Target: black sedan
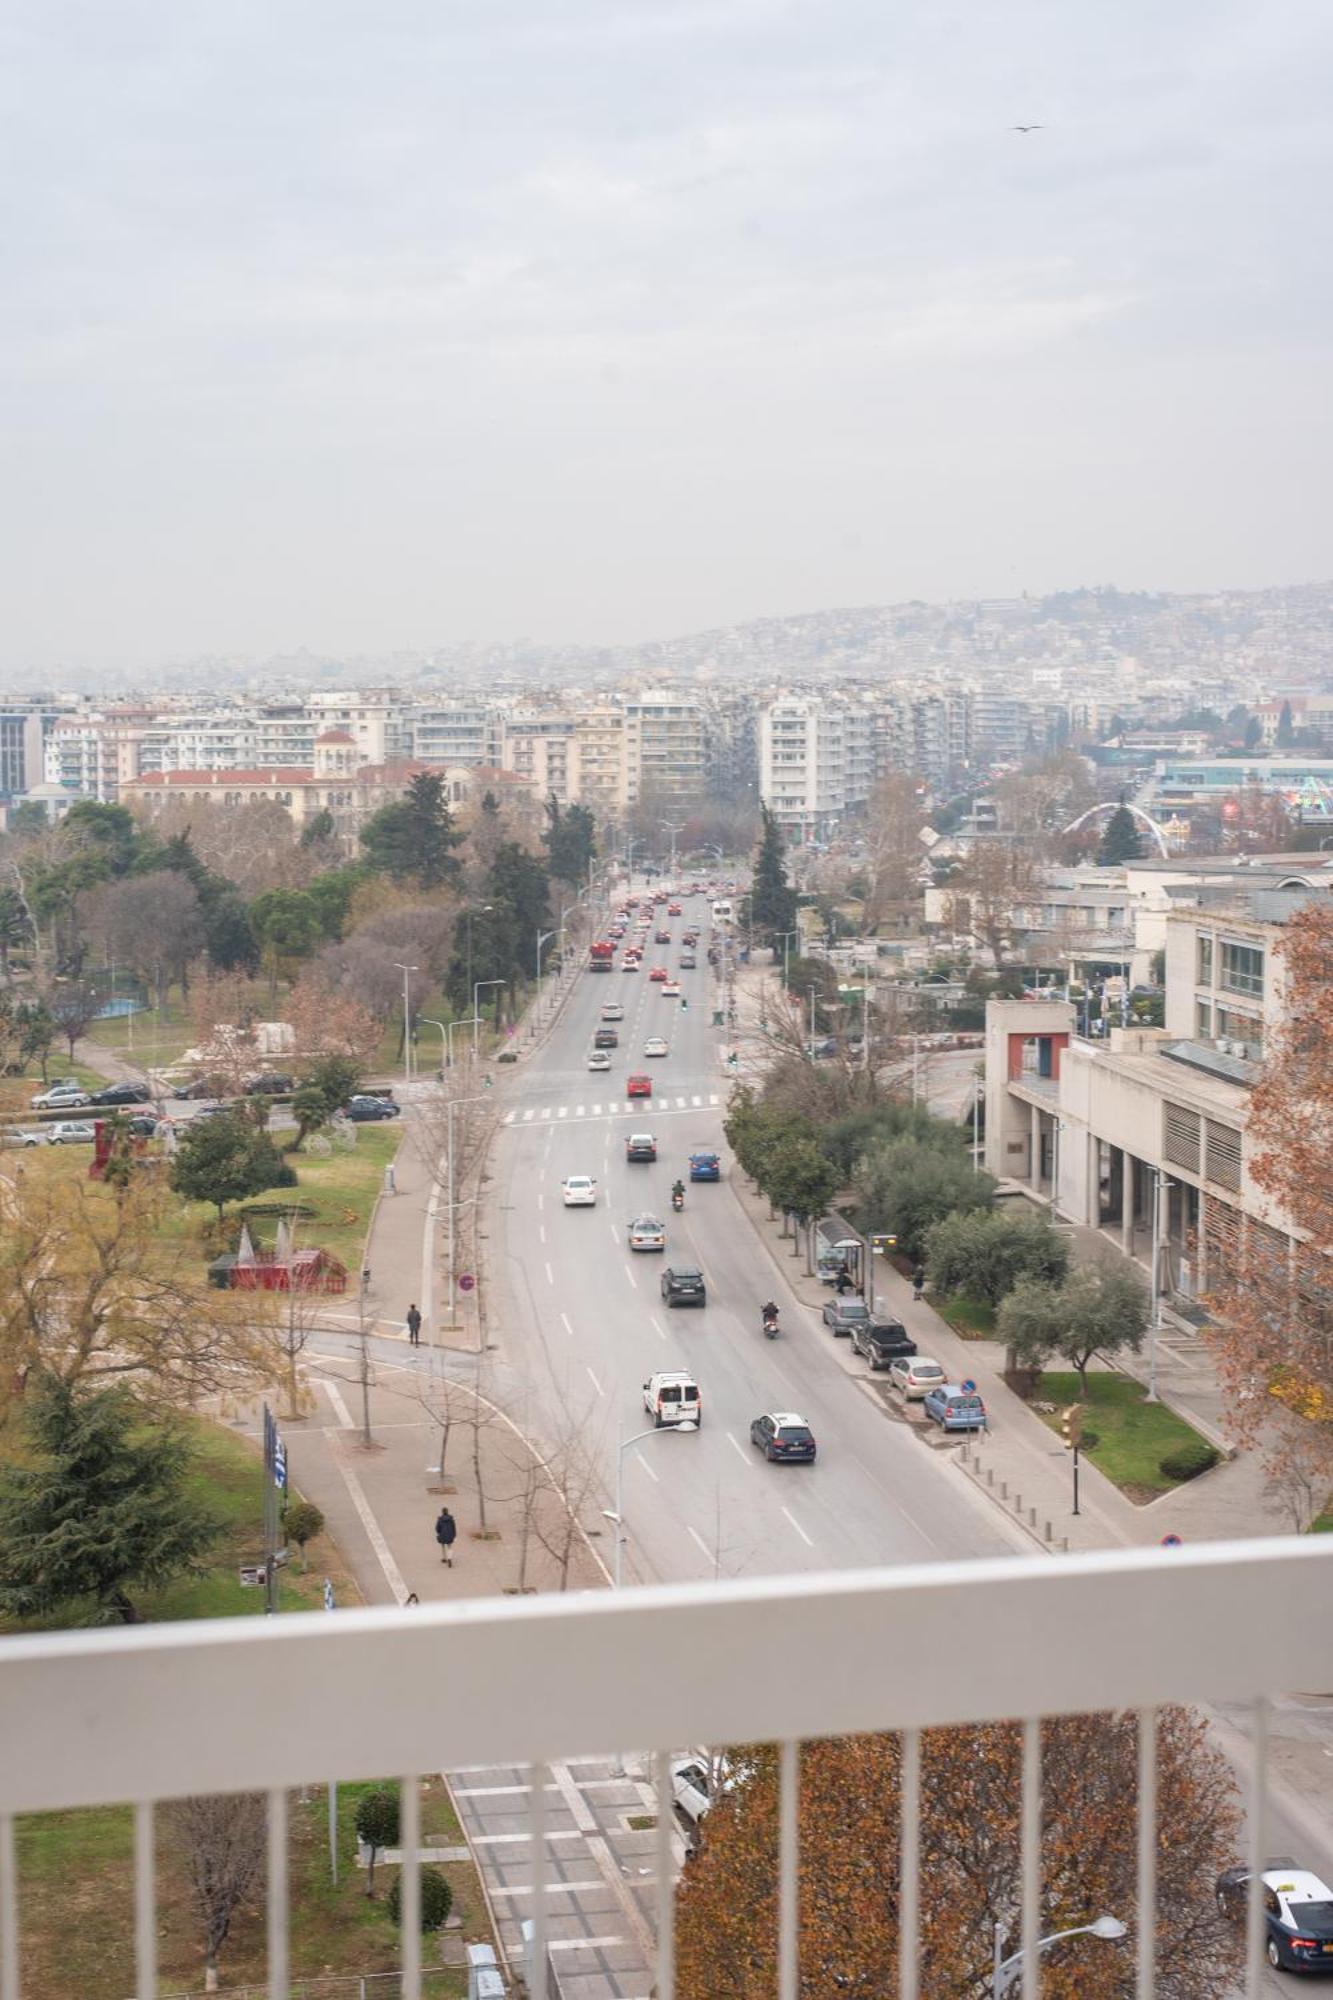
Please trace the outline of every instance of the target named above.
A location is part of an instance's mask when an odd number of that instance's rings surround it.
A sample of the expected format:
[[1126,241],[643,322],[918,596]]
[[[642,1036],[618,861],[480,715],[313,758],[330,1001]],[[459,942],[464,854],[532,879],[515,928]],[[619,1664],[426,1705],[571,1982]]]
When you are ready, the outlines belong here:
[[342,1115],[352,1122],[373,1122],[398,1116],[400,1109],[396,1102],[383,1097],[370,1095],[360,1095],[352,1098],[344,1108]]
[[[1333,1972],[1333,1891],[1316,1875],[1280,1857],[1270,1862],[1260,1877],[1266,1936],[1265,1950],[1269,1965],[1276,1969]],[[1218,1910],[1225,1917],[1239,1923],[1245,1922],[1251,1876],[1250,1868],[1240,1865],[1224,1870],[1215,1884]]]
[[111,1084],[92,1096],[92,1105],[111,1106],[144,1103],[151,1101],[151,1093],[147,1084],[128,1080]]

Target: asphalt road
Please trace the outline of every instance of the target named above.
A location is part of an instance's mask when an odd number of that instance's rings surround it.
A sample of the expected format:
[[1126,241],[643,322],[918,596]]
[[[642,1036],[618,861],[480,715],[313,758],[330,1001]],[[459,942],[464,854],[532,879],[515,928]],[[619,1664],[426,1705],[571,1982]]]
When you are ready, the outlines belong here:
[[[525,1066],[523,1095],[493,1150],[492,1336],[508,1393],[523,1385],[526,1422],[550,1442],[577,1425],[605,1464],[607,1494],[613,1490],[617,1442],[647,1427],[641,1384],[656,1369],[683,1367],[695,1372],[703,1398],[703,1425],[697,1434],[659,1433],[630,1446],[624,1457],[625,1577],[658,1580],[827,1569],[1013,1552],[1003,1524],[937,1454],[885,1416],[879,1394],[860,1387],[815,1315],[788,1295],[780,1271],[726,1183],[732,1168],[720,1130],[727,1097],[711,1021],[714,980],[705,958],[708,900],[696,896],[670,924],[672,946],[648,945],[640,972],[582,975],[544,1049]],[[768,1465],[749,1444],[750,1420],[765,1410],[796,1411],[812,1425],[820,1450],[814,1466]],[[709,1285],[707,1307],[667,1309],[658,1292],[661,1269],[673,1259],[700,1265]],[[702,930],[698,969],[679,974],[687,1008],[663,996],[647,972],[657,962],[677,968],[680,935],[691,916]],[[669,1187],[701,1145],[723,1152],[724,1180],[688,1185],[683,1215],[671,1215]],[[608,1000],[625,1009],[609,1075],[586,1069],[592,1034]],[[640,1213],[654,1213],[667,1227],[666,1256],[629,1252],[626,1226]],[[593,1209],[563,1207],[561,1181],[580,1172],[598,1178],[599,1204]],[[654,1131],[660,1153],[655,1166],[626,1163],[626,1135]],[[783,1337],[767,1343],[759,1327],[759,1306],[772,1295],[782,1308]],[[626,1100],[625,1078],[633,1071],[653,1076],[653,1103]],[[644,1058],[644,1040],[659,1033],[671,1041],[667,1059]]]

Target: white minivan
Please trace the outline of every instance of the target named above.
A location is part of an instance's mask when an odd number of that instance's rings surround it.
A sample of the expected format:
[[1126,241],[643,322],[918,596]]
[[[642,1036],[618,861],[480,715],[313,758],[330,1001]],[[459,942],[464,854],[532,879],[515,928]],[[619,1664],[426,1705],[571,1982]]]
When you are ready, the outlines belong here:
[[658,1427],[689,1422],[698,1425],[701,1421],[701,1401],[699,1391],[691,1375],[685,1371],[662,1371],[652,1375],[643,1385],[644,1406]]

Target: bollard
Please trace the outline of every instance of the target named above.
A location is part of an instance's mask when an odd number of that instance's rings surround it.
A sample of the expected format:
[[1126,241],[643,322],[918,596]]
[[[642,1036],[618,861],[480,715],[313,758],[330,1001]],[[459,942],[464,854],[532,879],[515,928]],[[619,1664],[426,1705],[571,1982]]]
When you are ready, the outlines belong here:
[[993,1490],[995,1485],[994,1468],[988,1465],[986,1468],[986,1476],[988,1487]]
[[1029,1508],[1029,1525],[1035,1530],[1037,1521],[1037,1511],[1035,1506]]
[[1007,1502],[1009,1496],[1008,1491],[1008,1482],[1003,1480],[1000,1483],[1001,1498]]
[[1048,1519],[1044,1525],[1044,1540],[1048,1545],[1052,1543],[1053,1537],[1052,1525]]
[[1061,1548],[1062,1546],[1062,1552],[1068,1553],[1069,1549],[1068,1537],[1062,1537]]
[[1016,1513],[1021,1515],[1023,1508],[1022,1495],[1015,1492],[1013,1504]]

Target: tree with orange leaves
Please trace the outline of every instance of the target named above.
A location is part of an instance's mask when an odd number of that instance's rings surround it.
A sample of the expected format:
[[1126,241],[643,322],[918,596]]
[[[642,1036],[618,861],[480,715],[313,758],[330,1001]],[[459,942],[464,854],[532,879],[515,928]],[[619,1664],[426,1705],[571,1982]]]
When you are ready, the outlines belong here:
[[[800,1757],[798,1933],[801,1995],[890,2000],[898,1991],[901,1739],[884,1735],[810,1742]],[[996,1924],[1018,1944],[1022,1735],[1017,1724],[929,1731],[922,1741],[920,1970],[922,2000],[966,2000],[990,1973]],[[1042,1932],[1073,1928],[1109,1911],[1131,1926],[1123,1945],[1075,1938],[1043,1955],[1042,2000],[1114,2000],[1126,1991],[1135,1948],[1137,1718],[1121,1715],[1057,1718],[1042,1725]],[[677,1894],[677,1990],[680,2000],[771,2000],[776,1990],[778,1755],[768,1746],[744,1753],[710,1812]],[[1222,1755],[1206,1742],[1203,1722],[1182,1709],[1158,1713],[1157,1991],[1171,2000],[1212,2000],[1229,1986],[1237,1964],[1237,1939],[1217,1919],[1211,1889],[1217,1869],[1233,1858],[1238,1822],[1233,1781]]]
[[1283,1004],[1281,1023],[1267,1049],[1262,1077],[1251,1093],[1247,1123],[1251,1179],[1272,1206],[1263,1222],[1217,1207],[1212,1240],[1221,1271],[1208,1300],[1216,1318],[1206,1332],[1229,1392],[1229,1423],[1242,1442],[1262,1441],[1271,1474],[1281,1482],[1296,1458],[1307,1469],[1322,1454],[1333,1486],[1333,1009],[1333,895],[1308,901],[1287,923],[1276,948]]

